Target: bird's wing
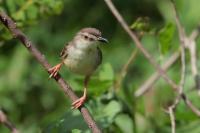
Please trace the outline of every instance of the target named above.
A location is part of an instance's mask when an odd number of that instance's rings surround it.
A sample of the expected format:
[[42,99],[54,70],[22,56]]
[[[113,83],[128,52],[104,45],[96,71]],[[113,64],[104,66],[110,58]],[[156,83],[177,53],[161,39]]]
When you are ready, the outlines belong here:
[[60,57],[63,59],[67,58],[68,54],[68,49],[69,45],[67,44],[66,43],[60,54]]
[[99,56],[98,57],[96,61],[97,61],[96,65],[97,63],[96,67],[98,67],[102,62],[102,53],[99,47],[97,47],[97,51]]

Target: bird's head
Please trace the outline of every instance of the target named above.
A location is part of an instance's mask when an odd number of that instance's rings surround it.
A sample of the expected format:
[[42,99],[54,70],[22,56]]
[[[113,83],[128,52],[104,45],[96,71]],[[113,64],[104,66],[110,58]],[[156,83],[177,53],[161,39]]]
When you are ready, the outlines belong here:
[[104,38],[101,36],[101,32],[98,29],[94,28],[83,28],[83,29],[79,31],[76,35],[74,39],[77,41],[78,41],[79,44],[87,46],[95,46],[99,44],[98,42],[107,43],[108,43],[108,40]]

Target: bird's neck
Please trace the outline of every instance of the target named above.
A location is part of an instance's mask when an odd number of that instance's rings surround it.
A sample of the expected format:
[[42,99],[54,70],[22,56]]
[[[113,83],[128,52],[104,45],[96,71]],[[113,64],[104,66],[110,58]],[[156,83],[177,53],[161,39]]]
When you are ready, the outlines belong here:
[[86,50],[86,51],[90,49],[91,51],[92,49],[96,50],[97,46],[97,44],[95,43],[90,42],[83,40],[76,40],[73,42],[75,46],[75,48],[82,50]]

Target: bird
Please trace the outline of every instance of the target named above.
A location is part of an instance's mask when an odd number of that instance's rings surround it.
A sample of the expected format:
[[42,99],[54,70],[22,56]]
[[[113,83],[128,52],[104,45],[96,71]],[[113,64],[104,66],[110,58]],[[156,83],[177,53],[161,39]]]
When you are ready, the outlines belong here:
[[99,45],[104,43],[108,43],[108,41],[106,38],[102,37],[101,31],[95,28],[88,27],[82,29],[75,35],[71,41],[66,44],[65,45],[60,54],[61,60],[61,62],[48,70],[50,74],[49,78],[56,77],[57,74],[61,67],[61,66],[65,65],[69,70],[77,74],[85,76],[84,77],[84,91],[82,97],[76,100],[72,103],[72,107],[73,109],[77,109],[84,104],[85,101],[87,96],[87,88],[89,80],[91,76],[102,62],[102,52],[99,47]]

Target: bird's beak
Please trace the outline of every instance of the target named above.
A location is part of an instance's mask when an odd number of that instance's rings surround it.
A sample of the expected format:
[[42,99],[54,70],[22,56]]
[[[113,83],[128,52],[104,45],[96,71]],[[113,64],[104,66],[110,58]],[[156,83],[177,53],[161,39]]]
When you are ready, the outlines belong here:
[[105,43],[108,43],[108,40],[107,39],[102,37],[98,37],[98,41]]

